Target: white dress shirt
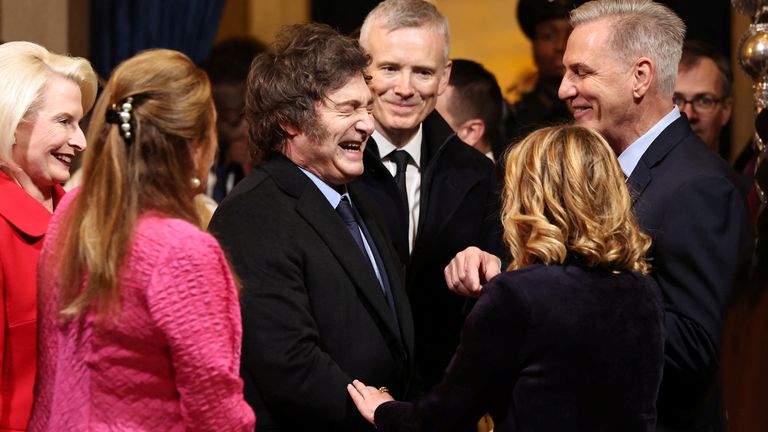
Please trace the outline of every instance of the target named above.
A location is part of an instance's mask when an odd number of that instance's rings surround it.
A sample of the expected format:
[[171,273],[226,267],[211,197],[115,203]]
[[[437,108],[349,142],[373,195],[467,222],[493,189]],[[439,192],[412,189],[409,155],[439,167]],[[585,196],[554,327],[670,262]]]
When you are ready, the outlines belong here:
[[396,173],[396,165],[390,155],[396,150],[403,150],[407,152],[410,157],[407,164],[405,176],[406,180],[406,190],[409,207],[409,223],[408,230],[409,252],[412,252],[418,226],[420,207],[421,170],[420,165],[422,141],[423,134],[421,124],[418,131],[410,141],[401,148],[397,148],[378,131],[374,131],[372,136],[377,144],[382,163],[388,170],[393,177]]

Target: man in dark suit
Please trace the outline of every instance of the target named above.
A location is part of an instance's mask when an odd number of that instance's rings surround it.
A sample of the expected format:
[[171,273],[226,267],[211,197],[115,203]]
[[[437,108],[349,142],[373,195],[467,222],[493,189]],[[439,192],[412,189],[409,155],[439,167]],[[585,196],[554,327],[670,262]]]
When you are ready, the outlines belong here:
[[413,370],[413,325],[399,261],[382,226],[365,197],[346,185],[363,172],[363,151],[373,127],[371,96],[363,74],[369,60],[356,42],[321,24],[291,26],[277,35],[273,52],[260,55],[252,64],[247,85],[246,110],[253,156],[258,165],[231,193],[214,214],[210,228],[228,254],[242,283],[243,351],[241,372],[244,382],[246,399],[256,412],[260,431],[373,431],[359,414],[344,389],[353,378],[364,377],[401,398],[407,397]]
[[[723,313],[750,242],[745,199],[734,174],[716,154],[708,150],[672,101],[685,30],[685,24],[667,7],[649,0],[597,0],[585,4],[570,13],[573,26],[564,57],[565,73],[558,95],[569,103],[577,123],[595,128],[603,134],[616,152],[633,198],[633,209],[642,229],[654,239],[649,254],[653,275],[665,298],[665,361],[658,405],[658,431],[719,431],[723,429],[719,389],[719,350]],[[463,269],[480,267],[485,279],[497,272],[497,261],[488,255],[467,252],[448,267],[449,284],[461,292],[475,292],[479,286],[476,273],[472,278]]]
[[361,28],[360,41],[373,60],[369,68],[376,130],[368,141],[364,156],[365,172],[354,183],[369,194],[382,210],[400,258],[406,265],[407,289],[413,310],[416,335],[416,363],[428,389],[439,381],[458,343],[458,336],[469,307],[465,299],[450,292],[445,285],[443,268],[457,252],[471,245],[494,249],[500,238],[492,163],[481,153],[463,143],[434,109],[437,98],[447,87],[450,69],[447,21],[432,4],[421,0],[386,0],[378,5],[366,18]]

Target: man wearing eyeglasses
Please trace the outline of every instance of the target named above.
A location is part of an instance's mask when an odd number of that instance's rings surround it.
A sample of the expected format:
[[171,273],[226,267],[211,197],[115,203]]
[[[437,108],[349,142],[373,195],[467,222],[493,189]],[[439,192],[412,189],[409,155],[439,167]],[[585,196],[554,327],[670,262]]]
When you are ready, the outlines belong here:
[[673,97],[673,101],[681,111],[685,113],[693,130],[707,145],[714,152],[722,155],[720,145],[720,139],[721,131],[730,119],[733,101],[731,94],[732,80],[732,75],[729,63],[725,56],[714,47],[702,41],[687,41],[683,47],[683,53],[678,69],[678,74]]

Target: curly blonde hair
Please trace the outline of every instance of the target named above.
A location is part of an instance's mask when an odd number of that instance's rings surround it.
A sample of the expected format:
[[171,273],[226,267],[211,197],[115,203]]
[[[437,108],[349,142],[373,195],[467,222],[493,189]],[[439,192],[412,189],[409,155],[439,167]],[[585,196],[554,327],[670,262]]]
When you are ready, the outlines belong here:
[[540,129],[532,133],[511,149],[506,158],[506,172],[504,184],[502,218],[504,238],[513,259],[507,270],[515,270],[534,263],[552,264],[574,259],[587,267],[607,269],[614,272],[631,271],[647,274],[651,268],[644,257],[651,243],[650,237],[641,232],[631,210],[631,200],[615,155],[608,144],[598,132],[588,128],[570,125],[563,125]]

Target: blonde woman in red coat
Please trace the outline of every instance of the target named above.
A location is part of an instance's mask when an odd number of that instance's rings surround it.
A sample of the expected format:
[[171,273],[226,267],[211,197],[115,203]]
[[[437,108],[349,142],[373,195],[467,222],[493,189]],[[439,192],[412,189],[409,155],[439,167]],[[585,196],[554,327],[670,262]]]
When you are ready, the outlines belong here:
[[69,167],[76,153],[86,149],[85,137],[78,123],[94,103],[98,78],[86,59],[53,54],[41,46],[27,42],[8,42],[0,46],[0,175],[0,289],[2,304],[0,311],[0,336],[2,385],[0,389],[0,431],[22,431],[26,429],[32,405],[36,363],[37,322],[36,265],[50,216],[64,193],[60,185],[70,179]]

